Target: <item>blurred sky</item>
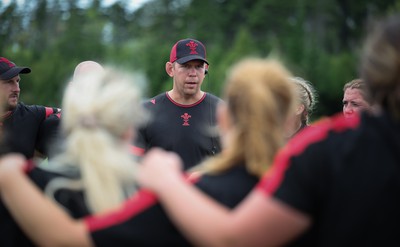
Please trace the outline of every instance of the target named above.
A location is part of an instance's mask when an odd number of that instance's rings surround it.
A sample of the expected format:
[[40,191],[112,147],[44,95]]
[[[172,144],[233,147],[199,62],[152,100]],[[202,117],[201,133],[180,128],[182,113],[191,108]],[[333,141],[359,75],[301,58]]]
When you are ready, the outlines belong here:
[[[144,3],[150,0],[130,0],[128,6],[129,6],[129,10],[134,10],[138,8]],[[103,4],[106,6],[113,4],[117,0],[103,0]],[[91,0],[80,0],[83,2],[91,2]]]
[[[150,1],[148,0],[130,0],[128,6],[130,11],[134,10],[138,8],[143,4],[146,2]],[[102,0],[103,4],[106,6],[110,5],[117,1],[118,0]],[[11,0],[0,0],[1,2],[0,6],[2,6],[4,7],[10,4]],[[83,7],[84,6],[89,4],[93,1],[91,0],[79,0]],[[17,0],[18,3],[24,3],[31,0]]]

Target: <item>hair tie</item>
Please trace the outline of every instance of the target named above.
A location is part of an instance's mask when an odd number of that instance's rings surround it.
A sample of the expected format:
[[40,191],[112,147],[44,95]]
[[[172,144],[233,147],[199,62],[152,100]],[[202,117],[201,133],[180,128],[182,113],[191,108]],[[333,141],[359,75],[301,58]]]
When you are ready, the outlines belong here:
[[81,117],[79,121],[79,125],[85,128],[89,128],[90,129],[98,127],[98,123],[97,119],[94,116],[88,115],[86,116]]

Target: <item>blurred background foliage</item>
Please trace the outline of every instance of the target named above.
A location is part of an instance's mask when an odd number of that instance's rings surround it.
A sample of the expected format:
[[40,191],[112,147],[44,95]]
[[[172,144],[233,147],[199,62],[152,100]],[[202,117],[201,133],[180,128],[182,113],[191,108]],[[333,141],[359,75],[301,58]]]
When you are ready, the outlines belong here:
[[129,7],[134,1],[115,1],[110,5],[101,0],[10,0],[0,2],[0,56],[6,57],[20,65],[30,66],[33,73],[23,76],[21,100],[28,104],[39,104],[53,106],[60,106],[62,92],[76,65],[82,60],[93,60],[141,74],[146,80],[146,98],[172,88],[172,80],[165,74],[165,63],[169,58],[170,49],[177,40],[190,37],[200,40],[206,45],[208,59],[210,63],[209,74],[204,81],[203,89],[220,96],[227,69],[235,62],[243,57],[252,56],[264,57],[271,56],[280,58],[291,70],[295,76],[303,77],[314,85],[319,95],[319,101],[314,119],[341,111],[342,88],[345,83],[357,77],[359,54],[364,37],[372,20],[400,10],[400,0],[371,0],[361,1],[339,0],[250,0],[246,1],[210,0],[149,0],[136,9]]

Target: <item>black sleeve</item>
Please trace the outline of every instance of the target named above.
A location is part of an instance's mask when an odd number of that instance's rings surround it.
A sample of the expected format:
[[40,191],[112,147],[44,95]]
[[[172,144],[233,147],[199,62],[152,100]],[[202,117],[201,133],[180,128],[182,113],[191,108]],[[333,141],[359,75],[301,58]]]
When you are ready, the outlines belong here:
[[159,247],[180,246],[191,246],[189,243],[171,222],[161,205],[157,203],[148,206],[142,211],[135,210],[142,202],[139,200],[129,206],[129,201],[124,209],[114,214],[106,216],[106,220],[98,220],[95,216],[91,218],[92,222],[97,221],[97,225],[103,224],[98,222],[101,221],[105,224],[95,229],[89,227],[91,237],[96,247],[121,246],[155,246]]
[[195,185],[206,194],[223,205],[230,208],[234,208],[243,200],[259,181],[259,178],[248,173],[244,165],[239,165],[227,171],[223,174],[215,175],[203,175],[201,179]]
[[5,247],[29,247],[34,245],[22,231],[11,215],[8,210],[5,206],[2,200],[0,200],[0,231],[1,235],[0,240],[0,246]]
[[327,151],[331,147],[327,147],[326,142],[319,142],[309,145],[308,147],[301,155],[293,156],[289,159],[289,165],[283,176],[284,178],[278,188],[273,194],[274,197],[297,209],[310,215],[312,215],[322,203],[324,196],[329,189],[329,186],[332,172],[331,169],[332,165],[331,164],[332,159],[328,159],[330,156]]
[[59,132],[60,124],[60,118],[57,114],[53,114],[49,116],[40,124],[40,125],[37,137],[36,146],[37,151],[41,153],[46,156],[49,156],[50,150],[49,150],[52,145],[56,140]]
[[[27,237],[19,226],[15,221],[5,205],[1,199],[0,202],[0,247],[31,247],[35,246]],[[44,172],[38,169],[33,169],[28,175],[42,190],[48,182],[51,177],[47,176],[43,176]],[[28,211],[29,209],[29,205],[26,205]]]

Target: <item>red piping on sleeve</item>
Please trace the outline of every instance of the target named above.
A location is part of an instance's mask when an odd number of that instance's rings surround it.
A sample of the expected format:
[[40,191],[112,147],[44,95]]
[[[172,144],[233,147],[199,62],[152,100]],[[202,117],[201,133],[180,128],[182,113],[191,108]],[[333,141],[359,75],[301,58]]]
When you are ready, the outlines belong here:
[[138,156],[143,156],[145,152],[145,149],[135,146],[132,145],[130,149],[130,152],[135,155]]
[[325,118],[317,123],[301,132],[288,142],[286,146],[279,151],[275,157],[273,164],[270,170],[266,173],[258,184],[256,188],[261,190],[264,194],[269,195],[274,193],[283,181],[286,171],[290,166],[291,157],[299,155],[310,145],[326,138],[330,131],[337,132],[341,132],[346,130],[356,128],[360,122],[360,117],[355,117],[351,119],[345,119],[341,113],[329,118]]
[[54,113],[54,112],[53,108],[49,107],[45,107],[46,114],[46,118],[52,114]]
[[32,159],[28,160],[27,160],[23,168],[22,168],[24,173],[28,174],[29,173],[35,168],[35,164]]
[[[98,215],[92,215],[83,219],[87,229],[91,232],[95,231],[115,225],[125,221],[134,216],[141,213],[148,208],[154,205],[158,202],[157,198],[155,194],[148,190],[142,189],[122,204],[120,208],[116,210],[108,212],[104,214]],[[200,176],[193,177],[188,174],[183,174],[184,178],[188,183],[192,184],[197,182]]]

